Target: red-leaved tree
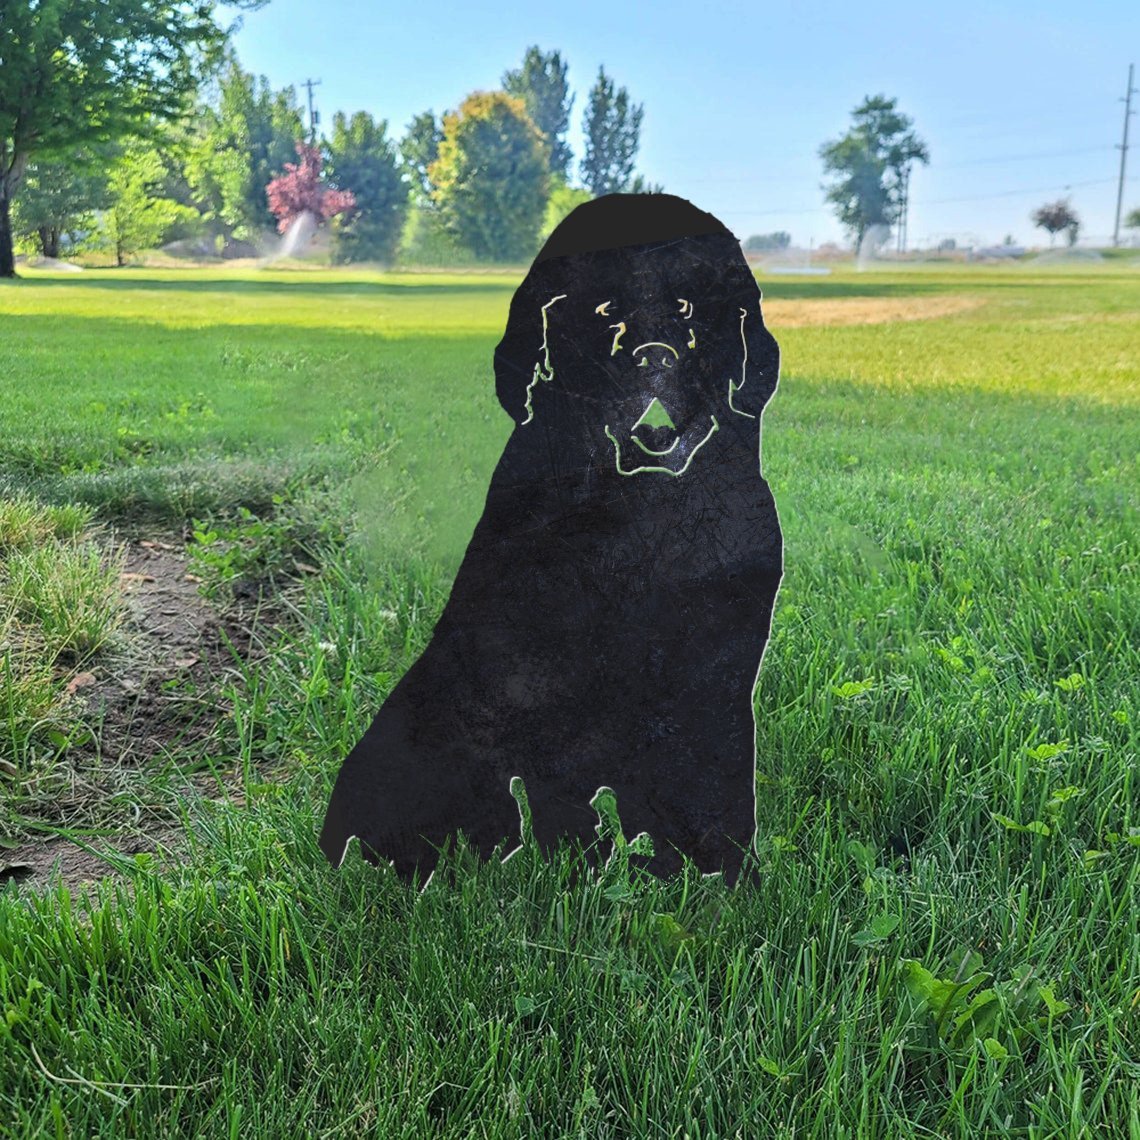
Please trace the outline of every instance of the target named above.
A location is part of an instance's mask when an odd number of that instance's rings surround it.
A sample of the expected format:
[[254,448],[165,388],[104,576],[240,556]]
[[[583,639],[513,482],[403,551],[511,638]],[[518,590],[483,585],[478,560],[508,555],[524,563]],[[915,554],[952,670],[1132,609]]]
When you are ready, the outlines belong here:
[[318,218],[327,219],[356,207],[355,198],[350,191],[333,189],[320,182],[322,159],[318,149],[299,141],[295,148],[300,160],[298,164],[286,163],[284,173],[271,181],[265,188],[270,210],[278,219],[278,231],[284,234],[298,217],[307,212]]

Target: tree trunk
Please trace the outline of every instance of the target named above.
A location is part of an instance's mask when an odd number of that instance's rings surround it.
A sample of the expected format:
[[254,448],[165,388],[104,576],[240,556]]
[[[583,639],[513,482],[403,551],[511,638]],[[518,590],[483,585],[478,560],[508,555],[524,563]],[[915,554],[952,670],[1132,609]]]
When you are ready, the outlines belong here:
[[12,278],[16,276],[8,194],[4,179],[0,178],[0,278]]
[[5,138],[0,134],[0,279],[16,277],[13,234],[11,226],[10,207],[11,200],[26,168],[29,156],[25,153],[17,152],[11,155]]
[[55,226],[44,226],[37,231],[40,240],[43,258],[58,259],[59,255],[60,229]]

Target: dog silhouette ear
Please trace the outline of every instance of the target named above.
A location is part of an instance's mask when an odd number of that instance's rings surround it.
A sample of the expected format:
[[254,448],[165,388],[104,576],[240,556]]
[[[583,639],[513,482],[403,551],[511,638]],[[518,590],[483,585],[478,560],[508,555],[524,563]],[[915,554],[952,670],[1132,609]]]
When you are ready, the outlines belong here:
[[779,373],[780,357],[777,342],[765,326],[761,310],[759,290],[754,290],[751,296],[744,298],[738,308],[741,340],[741,367],[739,373],[730,379],[729,402],[731,410],[758,420],[764,407],[776,389]]
[[549,379],[549,361],[546,342],[546,306],[559,293],[552,286],[552,275],[544,263],[532,268],[512,298],[504,335],[495,350],[494,363],[497,396],[504,409],[517,424],[527,423],[532,417],[532,388],[536,383],[536,368],[541,378]]

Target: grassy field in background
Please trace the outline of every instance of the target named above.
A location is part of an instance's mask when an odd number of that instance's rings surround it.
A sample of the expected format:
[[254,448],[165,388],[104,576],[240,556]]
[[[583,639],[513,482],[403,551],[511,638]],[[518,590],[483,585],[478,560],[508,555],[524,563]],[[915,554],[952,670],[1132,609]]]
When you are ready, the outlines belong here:
[[[780,389],[764,416],[763,462],[785,529],[786,571],[757,693],[760,886],[734,891],[693,874],[663,884],[616,864],[599,881],[568,885],[568,863],[472,866],[460,851],[420,897],[354,857],[332,872],[315,841],[338,763],[430,635],[511,424],[494,399],[491,359],[517,278],[336,272],[92,271],[0,284],[0,665],[0,839],[23,840],[55,828],[92,845],[124,826],[132,803],[183,815],[193,849],[171,869],[139,855],[84,905],[66,891],[0,893],[0,1136],[884,1137],[913,1136],[1140,1137],[1140,469],[1140,270],[1123,261],[1090,266],[910,267],[816,278],[761,277],[767,318],[784,354]],[[204,589],[223,602],[243,580],[276,583],[286,604],[266,655],[239,665],[218,700],[210,740],[121,776],[124,794],[58,815],[42,789],[71,772],[83,727],[65,689],[77,670],[112,669],[121,619],[102,609],[79,643],[58,616],[105,596],[87,519],[122,537],[185,534]],[[170,763],[227,774],[236,794],[197,800],[172,791]],[[300,561],[314,571],[280,580],[271,571]]]

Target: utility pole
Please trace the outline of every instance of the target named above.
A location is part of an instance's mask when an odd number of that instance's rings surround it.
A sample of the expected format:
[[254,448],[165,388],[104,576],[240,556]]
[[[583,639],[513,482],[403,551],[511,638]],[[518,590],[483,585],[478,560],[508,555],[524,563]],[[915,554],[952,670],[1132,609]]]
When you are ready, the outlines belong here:
[[897,250],[900,254],[906,252],[907,242],[907,218],[909,207],[909,191],[910,163],[903,167],[902,173],[898,233]]
[[903,231],[903,253],[906,253],[909,235],[909,185],[911,173],[911,166],[909,162],[905,169],[904,202]]
[[313,87],[320,85],[321,80],[307,79],[300,85],[307,88],[308,98],[308,105],[310,132],[310,145],[316,146],[316,128],[319,121],[319,113],[314,109],[313,96]]
[[1118,147],[1121,152],[1120,168],[1113,240],[1113,247],[1119,246],[1119,235],[1125,180],[1126,160],[1128,148],[1129,124],[1130,116],[1135,113],[1131,110],[1131,96],[1138,91],[1133,86],[1134,65],[1130,64],[1126,94],[1124,98],[1125,108],[1122,143]]

